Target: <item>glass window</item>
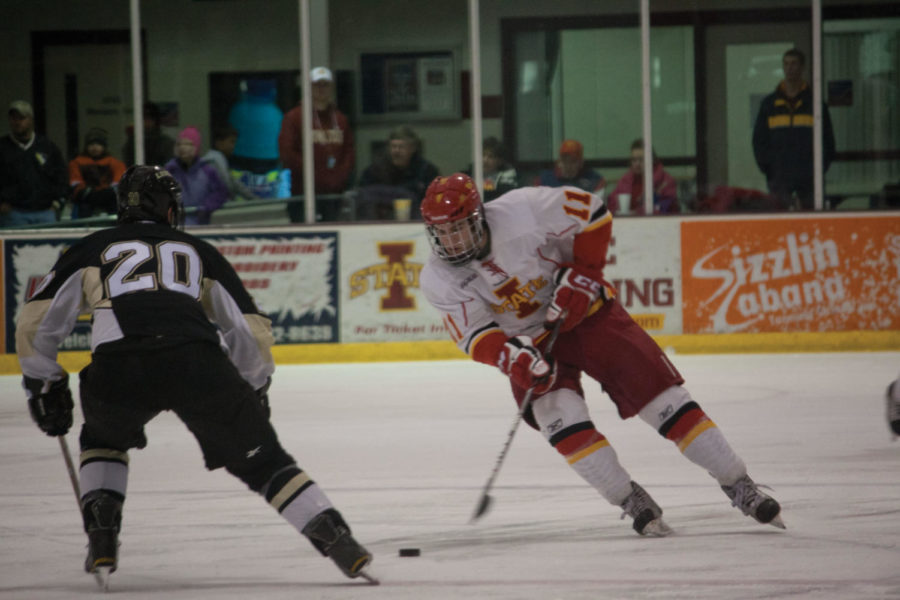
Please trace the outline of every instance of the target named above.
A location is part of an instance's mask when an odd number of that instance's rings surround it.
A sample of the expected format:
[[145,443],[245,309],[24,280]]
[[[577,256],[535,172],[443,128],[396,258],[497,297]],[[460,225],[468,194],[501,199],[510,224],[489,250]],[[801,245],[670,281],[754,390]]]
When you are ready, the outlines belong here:
[[839,155],[826,174],[826,192],[830,207],[841,209],[862,209],[900,205],[898,190],[900,183],[900,18],[878,19],[841,19],[825,21],[823,25],[823,74],[826,100],[829,106]]

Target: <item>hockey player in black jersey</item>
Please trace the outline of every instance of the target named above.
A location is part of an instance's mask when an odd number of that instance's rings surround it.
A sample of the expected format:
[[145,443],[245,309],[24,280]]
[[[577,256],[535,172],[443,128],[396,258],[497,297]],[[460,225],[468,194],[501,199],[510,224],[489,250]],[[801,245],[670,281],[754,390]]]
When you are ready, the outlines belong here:
[[211,244],[177,229],[183,213],[178,182],[166,171],[154,166],[134,166],[125,173],[118,187],[118,225],[89,235],[72,245],[59,259],[24,306],[17,321],[16,344],[31,416],[48,436],[63,436],[73,424],[73,402],[66,372],[57,361],[57,349],[82,313],[92,314],[92,362],[80,372],[80,396],[84,422],[80,436],[80,489],[84,526],[90,540],[85,569],[91,573],[110,573],[116,569],[120,526],[128,476],[128,450],[147,445],[143,426],[162,411],[172,410],[200,442],[207,469],[225,468],[262,496],[324,555],[330,557],[347,577],[374,580],[363,571],[373,556],[353,539],[349,527],[320,488],[281,446],[269,419],[267,391],[274,365],[270,349],[273,342],[270,320],[259,312],[231,265]]

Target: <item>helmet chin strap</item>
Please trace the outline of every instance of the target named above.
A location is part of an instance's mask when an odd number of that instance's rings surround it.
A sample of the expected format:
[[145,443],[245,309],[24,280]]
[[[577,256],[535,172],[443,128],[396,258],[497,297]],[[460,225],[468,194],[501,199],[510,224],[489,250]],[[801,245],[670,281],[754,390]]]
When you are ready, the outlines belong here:
[[491,234],[488,223],[484,219],[483,224],[485,233],[485,237],[482,248],[475,257],[475,259],[480,260],[486,257],[490,254],[491,248]]
[[176,223],[175,222],[174,208],[170,206],[168,209],[167,214],[167,220],[170,226],[175,227]]

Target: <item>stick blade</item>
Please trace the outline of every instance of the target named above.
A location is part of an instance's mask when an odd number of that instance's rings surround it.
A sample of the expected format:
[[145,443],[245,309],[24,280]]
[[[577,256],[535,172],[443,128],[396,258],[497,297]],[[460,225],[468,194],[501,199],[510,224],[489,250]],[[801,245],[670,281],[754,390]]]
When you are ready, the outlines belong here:
[[473,523],[479,519],[487,513],[490,509],[492,505],[493,499],[490,495],[485,493],[482,496],[477,507],[472,516],[469,523]]

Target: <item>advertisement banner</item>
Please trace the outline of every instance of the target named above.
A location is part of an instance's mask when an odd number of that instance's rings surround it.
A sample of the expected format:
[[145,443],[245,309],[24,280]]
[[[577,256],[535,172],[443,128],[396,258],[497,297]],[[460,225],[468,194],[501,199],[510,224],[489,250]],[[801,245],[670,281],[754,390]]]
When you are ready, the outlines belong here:
[[[199,236],[215,246],[231,263],[261,311],[270,317],[276,344],[305,343],[334,343],[339,341],[339,315],[337,292],[337,233],[333,231],[310,233]],[[15,352],[14,325],[22,306],[41,279],[52,267],[62,251],[78,238],[51,239],[8,239],[4,241],[6,352]],[[61,345],[61,351],[90,350],[90,316],[80,317],[72,333]]]
[[670,335],[680,334],[682,326],[681,299],[681,283],[678,221],[670,219],[622,219],[613,221],[613,233],[607,257],[607,266],[604,272],[605,277],[617,289],[617,300],[644,329],[653,335],[665,334]]
[[338,243],[337,233],[333,231],[319,231],[282,234],[200,236],[219,250],[232,265],[261,311],[271,319],[276,344],[307,343],[334,343],[339,341],[339,314],[337,294],[337,265]]
[[[15,353],[15,324],[25,302],[31,295],[65,249],[79,238],[69,237],[50,239],[8,239],[3,242],[4,293],[5,301],[4,312],[6,353]],[[73,331],[63,342],[60,347],[60,351],[88,350],[90,346],[90,317],[86,315],[80,317]]]
[[811,332],[900,329],[900,216],[831,217],[685,221],[681,225],[682,243],[683,321],[684,333],[718,333],[807,331]]
[[418,340],[445,340],[449,338],[441,319],[421,292],[419,284],[419,275],[431,251],[422,226],[418,224],[376,225],[364,227],[347,227],[341,229],[340,286],[342,312],[341,327],[341,342],[407,341]]

